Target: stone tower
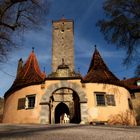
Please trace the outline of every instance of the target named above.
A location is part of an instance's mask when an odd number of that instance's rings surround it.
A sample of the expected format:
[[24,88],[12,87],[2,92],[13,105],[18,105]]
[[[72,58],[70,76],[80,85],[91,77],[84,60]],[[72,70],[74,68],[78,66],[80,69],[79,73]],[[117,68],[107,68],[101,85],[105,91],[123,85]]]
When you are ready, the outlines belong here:
[[53,27],[52,32],[52,72],[56,72],[58,66],[62,64],[62,60],[64,60],[66,65],[68,65],[70,70],[73,71],[74,71],[74,35],[73,24],[73,20],[68,20],[63,18],[57,21],[53,21],[52,23]]

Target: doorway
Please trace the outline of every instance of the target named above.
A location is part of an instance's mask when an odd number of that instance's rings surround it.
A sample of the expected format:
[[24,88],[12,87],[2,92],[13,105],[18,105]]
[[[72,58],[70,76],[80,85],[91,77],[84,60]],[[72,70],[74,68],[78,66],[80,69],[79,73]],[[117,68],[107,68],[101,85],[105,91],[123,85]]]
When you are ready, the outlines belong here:
[[69,109],[65,103],[62,102],[58,104],[55,109],[55,123],[60,123],[60,119],[61,115],[63,115],[65,112],[68,116],[69,114]]

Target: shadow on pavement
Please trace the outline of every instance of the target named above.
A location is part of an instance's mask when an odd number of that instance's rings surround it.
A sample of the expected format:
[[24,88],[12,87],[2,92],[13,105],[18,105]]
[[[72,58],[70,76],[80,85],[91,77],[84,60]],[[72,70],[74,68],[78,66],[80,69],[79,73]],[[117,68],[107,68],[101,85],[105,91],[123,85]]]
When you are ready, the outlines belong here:
[[24,136],[28,137],[29,136],[33,136],[33,135],[37,133],[35,132],[42,132],[44,131],[49,132],[51,131],[62,130],[66,129],[81,127],[86,125],[78,125],[73,124],[69,125],[40,125],[42,126],[38,125],[30,125],[28,126],[24,125],[26,126],[22,125],[7,125],[3,126],[2,132],[0,129],[0,138],[16,137],[20,137]]

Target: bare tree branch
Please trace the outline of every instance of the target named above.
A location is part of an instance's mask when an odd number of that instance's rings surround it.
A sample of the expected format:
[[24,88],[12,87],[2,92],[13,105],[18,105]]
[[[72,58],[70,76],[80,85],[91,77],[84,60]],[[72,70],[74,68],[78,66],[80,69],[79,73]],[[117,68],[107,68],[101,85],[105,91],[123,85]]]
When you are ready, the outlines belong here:
[[137,53],[139,49],[140,37],[140,0],[106,0],[103,6],[103,8],[106,14],[106,19],[99,20],[97,24],[100,28],[100,30],[104,35],[105,39],[110,43],[117,44],[115,45],[119,48],[122,48],[126,50],[126,56],[124,60],[124,64],[129,64],[133,61],[135,61],[135,57],[140,57],[140,55],[136,55],[136,51]]
[[27,30],[34,28],[34,27],[38,27],[44,22],[46,14],[48,13],[48,1],[46,0],[1,0],[0,3],[0,62],[4,60],[3,59],[12,47],[10,46],[14,46],[16,44],[13,40],[13,36],[12,35],[21,31],[22,30],[29,29]]

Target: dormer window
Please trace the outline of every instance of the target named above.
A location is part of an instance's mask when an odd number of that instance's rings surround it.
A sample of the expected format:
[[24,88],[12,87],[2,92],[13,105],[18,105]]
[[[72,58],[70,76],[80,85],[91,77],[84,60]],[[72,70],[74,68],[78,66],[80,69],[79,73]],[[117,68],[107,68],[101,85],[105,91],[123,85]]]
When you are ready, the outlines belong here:
[[140,80],[137,81],[137,86],[140,86]]

